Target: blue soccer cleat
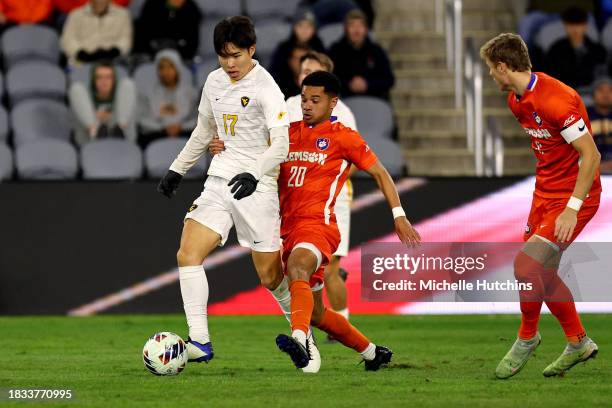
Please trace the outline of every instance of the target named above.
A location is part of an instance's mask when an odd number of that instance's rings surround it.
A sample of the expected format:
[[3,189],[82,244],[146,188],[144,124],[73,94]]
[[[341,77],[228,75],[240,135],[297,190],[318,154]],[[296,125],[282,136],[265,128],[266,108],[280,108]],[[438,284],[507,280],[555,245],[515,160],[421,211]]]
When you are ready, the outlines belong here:
[[[298,368],[305,368],[309,364],[310,360],[310,356],[308,350],[308,345],[304,346],[299,341],[292,337],[284,334],[279,334],[276,338],[276,343],[279,349],[289,355],[294,364]],[[305,341],[308,343],[308,340]]]
[[195,341],[190,338],[186,342],[188,354],[188,362],[195,362],[199,363],[203,362],[208,363],[214,356],[214,354],[211,342],[208,342],[204,344]]

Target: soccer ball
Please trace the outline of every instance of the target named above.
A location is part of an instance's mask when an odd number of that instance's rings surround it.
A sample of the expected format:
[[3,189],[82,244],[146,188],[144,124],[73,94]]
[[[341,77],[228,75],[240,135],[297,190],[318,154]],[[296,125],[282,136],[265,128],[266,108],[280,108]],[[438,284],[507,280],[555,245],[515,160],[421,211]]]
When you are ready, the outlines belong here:
[[150,337],[145,344],[143,350],[143,361],[145,366],[152,374],[161,376],[176,375],[180,373],[184,368],[188,360],[188,354],[185,342],[177,335],[171,332],[159,332]]

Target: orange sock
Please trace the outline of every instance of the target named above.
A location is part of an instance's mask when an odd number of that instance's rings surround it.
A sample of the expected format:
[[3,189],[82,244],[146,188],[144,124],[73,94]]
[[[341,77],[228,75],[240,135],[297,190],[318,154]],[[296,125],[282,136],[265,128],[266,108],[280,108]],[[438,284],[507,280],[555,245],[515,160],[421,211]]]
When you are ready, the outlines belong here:
[[521,323],[518,334],[519,339],[527,340],[533,338],[537,333],[541,307],[543,302],[545,290],[545,285],[544,281],[546,270],[539,262],[532,258],[522,251],[515,257],[514,268],[514,273],[515,277],[519,282],[532,284],[532,290],[528,291],[519,291],[521,313],[522,313]]
[[360,353],[364,351],[368,346],[370,342],[362,333],[349,323],[349,321],[341,315],[333,311],[326,308],[322,320],[316,327],[324,331],[347,347],[351,348]]
[[314,304],[314,300],[309,282],[304,280],[296,280],[291,282],[289,288],[291,295],[291,326],[292,330],[300,330],[307,334],[309,330]]
[[585,331],[575,307],[573,296],[569,289],[558,275],[558,271],[550,269],[546,281],[546,303],[552,314],[556,317],[563,329],[569,343],[579,343],[586,335]]

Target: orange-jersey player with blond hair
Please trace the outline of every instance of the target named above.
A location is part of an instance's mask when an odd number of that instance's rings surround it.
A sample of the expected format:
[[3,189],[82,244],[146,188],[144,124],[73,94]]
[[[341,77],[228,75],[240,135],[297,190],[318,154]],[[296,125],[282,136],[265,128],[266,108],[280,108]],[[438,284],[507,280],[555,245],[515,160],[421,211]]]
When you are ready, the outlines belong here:
[[597,355],[598,347],[587,335],[575,307],[572,294],[557,273],[563,252],[576,238],[596,213],[600,203],[601,187],[599,171],[600,156],[591,134],[590,124],[583,101],[575,90],[544,73],[532,72],[527,46],[519,35],[505,33],[491,39],[481,49],[481,56],[489,68],[491,75],[502,91],[508,92],[508,106],[531,139],[532,148],[537,159],[535,191],[524,237],[526,243],[514,261],[516,280],[533,284],[533,290],[520,292],[522,320],[517,340],[496,368],[497,378],[509,378],[520,371],[541,341],[538,324],[542,303],[545,302],[564,330],[568,344],[560,356],[543,370],[544,377],[562,375],[576,364]]

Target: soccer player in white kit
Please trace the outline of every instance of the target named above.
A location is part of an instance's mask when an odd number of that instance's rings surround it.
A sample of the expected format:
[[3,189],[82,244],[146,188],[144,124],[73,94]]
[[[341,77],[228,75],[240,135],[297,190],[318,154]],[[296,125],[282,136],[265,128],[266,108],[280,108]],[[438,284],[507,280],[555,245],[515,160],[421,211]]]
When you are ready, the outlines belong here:
[[226,150],[212,159],[203,193],[194,202],[186,216],[177,257],[182,298],[189,329],[188,349],[189,361],[209,362],[214,356],[208,329],[207,308],[209,290],[206,275],[202,265],[205,259],[216,247],[224,245],[231,227],[235,225],[240,246],[251,248],[254,265],[263,285],[270,290],[283,309],[289,310],[290,296],[286,281],[277,269],[280,262],[280,220],[277,187],[278,165],[287,157],[289,120],[283,94],[269,73],[252,58],[256,49],[256,36],[252,21],[248,17],[234,16],[220,21],[214,29],[214,44],[221,68],[214,71],[207,78],[200,101],[197,125],[189,140],[159,184],[158,191],[170,198],[174,194],[183,176],[207,150],[209,144],[217,134],[225,143]]
[[[339,272],[340,257],[348,255],[350,226],[350,207],[352,199],[352,186],[348,178],[337,198],[334,211],[336,215],[338,227],[340,231],[341,241],[329,264],[325,270],[325,284],[329,301],[333,310],[347,318],[349,317],[347,303],[346,286]],[[301,58],[301,67],[299,79],[300,84],[305,77],[314,72],[320,71],[333,72],[333,62],[326,54],[310,51]],[[352,129],[357,130],[355,117],[349,107],[339,99],[337,104],[333,111],[331,119],[339,122]],[[302,121],[303,117],[301,103],[301,95],[296,95],[287,99],[287,105],[290,123]],[[210,144],[209,149],[213,155],[224,152],[224,142],[215,140]],[[321,291],[322,287],[317,289]]]

